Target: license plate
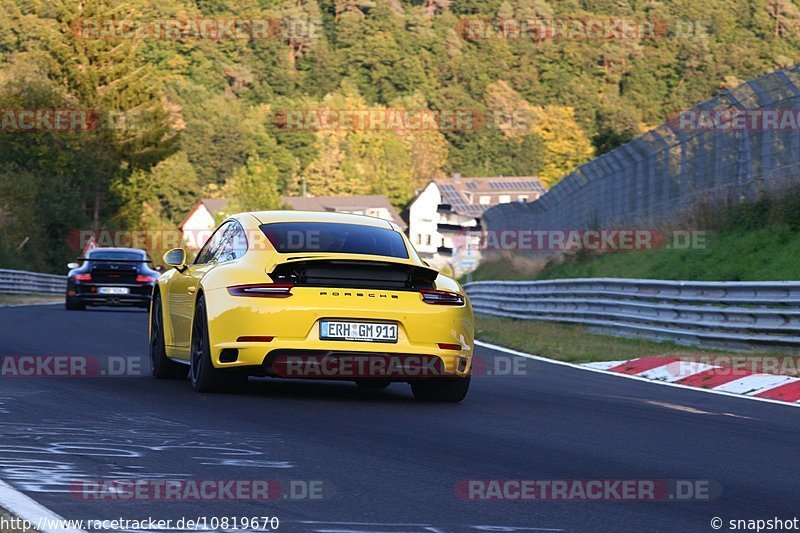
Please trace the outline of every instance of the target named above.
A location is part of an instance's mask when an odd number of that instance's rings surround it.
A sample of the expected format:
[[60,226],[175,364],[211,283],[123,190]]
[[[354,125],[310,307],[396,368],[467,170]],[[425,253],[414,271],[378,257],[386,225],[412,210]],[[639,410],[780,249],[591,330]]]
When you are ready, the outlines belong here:
[[325,340],[343,340],[348,341],[371,342],[396,343],[398,334],[398,324],[365,322],[327,321],[320,322],[320,339]]
[[114,295],[129,294],[129,288],[121,287],[101,287],[97,289],[99,294],[112,294]]

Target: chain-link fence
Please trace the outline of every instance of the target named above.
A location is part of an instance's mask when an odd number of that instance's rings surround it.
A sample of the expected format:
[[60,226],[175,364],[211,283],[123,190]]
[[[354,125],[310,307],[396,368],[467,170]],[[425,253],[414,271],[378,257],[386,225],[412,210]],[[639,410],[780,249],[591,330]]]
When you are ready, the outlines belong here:
[[639,224],[655,224],[672,219],[684,210],[701,201],[721,202],[754,199],[769,191],[778,191],[800,181],[800,127],[797,123],[800,112],[800,64],[745,83],[710,100],[628,143],[585,164],[566,177],[536,202],[504,204],[490,209],[483,216],[484,227],[491,230],[550,229],[587,229]]

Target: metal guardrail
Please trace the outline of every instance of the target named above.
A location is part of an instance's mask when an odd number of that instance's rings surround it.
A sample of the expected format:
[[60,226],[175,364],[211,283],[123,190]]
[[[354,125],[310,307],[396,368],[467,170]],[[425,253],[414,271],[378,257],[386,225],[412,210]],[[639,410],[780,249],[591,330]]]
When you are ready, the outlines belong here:
[[708,342],[725,343],[749,343],[800,346],[800,282],[698,282],[603,278],[519,282],[507,281],[483,281],[468,283],[465,287],[476,313],[511,318],[554,321],[580,324],[613,330],[619,333],[667,339],[688,343]]
[[64,276],[38,273],[15,270],[0,269],[0,293],[7,294],[24,294],[39,293],[60,294],[66,292],[66,277]]

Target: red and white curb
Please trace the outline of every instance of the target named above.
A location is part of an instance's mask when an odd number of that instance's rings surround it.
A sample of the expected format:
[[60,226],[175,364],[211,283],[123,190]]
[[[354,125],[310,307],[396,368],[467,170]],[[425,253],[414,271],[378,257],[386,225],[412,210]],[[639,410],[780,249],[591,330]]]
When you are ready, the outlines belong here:
[[626,361],[616,361],[584,364],[583,366],[608,372],[640,377],[650,380],[671,383],[708,390],[795,403],[800,402],[800,378],[780,375],[751,372],[696,362],[682,360],[678,358],[645,357]]
[[578,364],[560,361],[515,350],[483,341],[475,340],[475,345],[521,357],[556,365],[646,382],[672,387],[763,402],[796,407],[800,407],[800,378],[780,375],[754,373],[701,363],[681,360],[677,358],[653,357],[639,358],[627,361],[613,361]]

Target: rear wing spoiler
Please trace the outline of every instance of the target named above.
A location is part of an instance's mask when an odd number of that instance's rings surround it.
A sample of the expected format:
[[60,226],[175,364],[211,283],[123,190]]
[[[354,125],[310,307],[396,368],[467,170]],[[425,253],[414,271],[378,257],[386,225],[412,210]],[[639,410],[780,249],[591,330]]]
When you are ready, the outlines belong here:
[[432,289],[439,272],[428,267],[399,262],[351,259],[320,259],[314,258],[280,263],[268,274],[275,283],[291,283],[302,286],[396,290],[409,290]]
[[98,258],[80,257],[76,259],[79,261],[103,262],[124,263],[152,263],[153,261],[149,259],[118,259]]

